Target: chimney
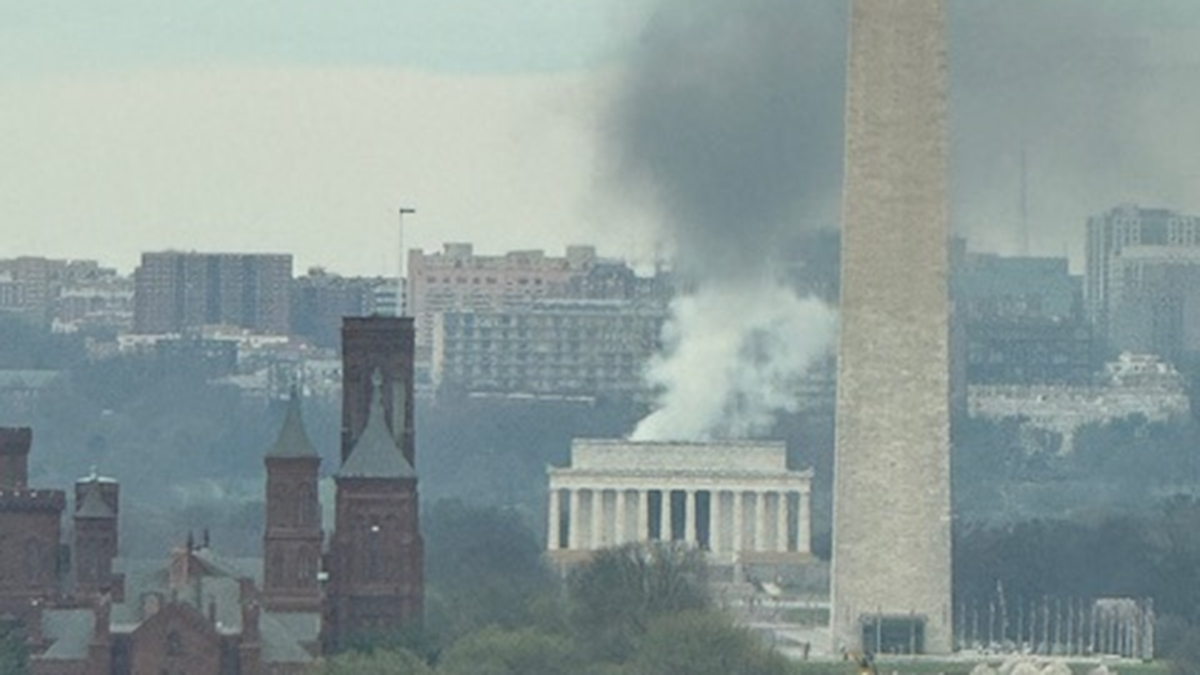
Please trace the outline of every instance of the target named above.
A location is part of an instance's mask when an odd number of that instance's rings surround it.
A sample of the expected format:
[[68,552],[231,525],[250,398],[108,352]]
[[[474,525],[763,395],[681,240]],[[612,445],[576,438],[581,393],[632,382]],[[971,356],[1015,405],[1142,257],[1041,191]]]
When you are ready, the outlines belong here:
[[23,488],[27,485],[28,477],[28,456],[32,442],[32,430],[28,427],[0,427],[0,490]]
[[106,594],[94,600],[94,605],[95,627],[93,637],[94,641],[106,644],[109,640],[110,636],[111,616],[111,597]]
[[191,575],[192,550],[190,545],[186,547],[176,547],[172,552],[169,568],[169,584],[172,590],[176,591],[180,588],[185,586],[189,583]]

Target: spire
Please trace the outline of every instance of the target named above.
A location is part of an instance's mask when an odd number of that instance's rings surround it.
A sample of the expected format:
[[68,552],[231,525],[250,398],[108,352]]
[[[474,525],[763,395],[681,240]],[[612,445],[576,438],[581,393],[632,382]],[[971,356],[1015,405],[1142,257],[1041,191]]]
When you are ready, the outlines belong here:
[[98,519],[113,518],[117,516],[102,497],[97,478],[89,482],[83,492],[83,499],[76,509],[74,518],[85,518]]
[[382,402],[382,376],[377,369],[372,377],[373,389],[367,423],[363,431],[337,475],[340,478],[416,478],[415,470],[405,457],[388,428]]
[[291,389],[287,412],[277,440],[267,454],[267,458],[295,458],[302,457],[319,458],[319,454],[308,437],[302,420],[299,389],[294,384]]

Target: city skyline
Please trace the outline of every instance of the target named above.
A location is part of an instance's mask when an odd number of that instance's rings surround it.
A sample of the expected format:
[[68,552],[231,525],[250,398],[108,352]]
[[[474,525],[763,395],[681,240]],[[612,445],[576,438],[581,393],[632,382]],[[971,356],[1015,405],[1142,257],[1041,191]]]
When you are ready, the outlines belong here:
[[[396,267],[396,209],[417,208],[404,236],[410,246],[431,250],[445,241],[474,241],[485,249],[560,248],[585,241],[617,255],[647,259],[660,239],[658,210],[613,188],[608,115],[648,15],[678,10],[679,4],[632,0],[620,3],[480,3],[433,9],[422,3],[377,4],[352,15],[309,5],[248,10],[183,8],[172,14],[131,1],[104,15],[52,3],[32,9],[0,6],[0,96],[15,103],[0,111],[0,126],[11,143],[0,163],[0,220],[6,252],[104,260],[128,273],[142,250],[294,251],[298,270],[319,264],[346,274],[387,275]],[[953,137],[955,176],[951,219],[983,249],[1015,253],[1019,246],[1020,155],[1027,155],[1027,207],[1033,253],[1069,254],[1079,266],[1085,217],[1125,201],[1199,211],[1188,191],[1200,168],[1179,149],[1194,139],[1188,120],[1199,99],[1185,83],[1199,56],[1200,8],[1179,0],[1144,3],[1063,1],[1051,4],[983,2],[951,7],[950,48],[964,53],[951,77],[958,117]],[[841,4],[830,0],[787,11],[801,41],[845,19]],[[836,198],[800,206],[789,216],[828,225],[836,222]],[[737,30],[708,46],[737,58]],[[840,172],[840,157],[813,156],[819,174]],[[710,2],[693,5],[699,18],[730,10]],[[787,5],[763,0],[751,9]]]

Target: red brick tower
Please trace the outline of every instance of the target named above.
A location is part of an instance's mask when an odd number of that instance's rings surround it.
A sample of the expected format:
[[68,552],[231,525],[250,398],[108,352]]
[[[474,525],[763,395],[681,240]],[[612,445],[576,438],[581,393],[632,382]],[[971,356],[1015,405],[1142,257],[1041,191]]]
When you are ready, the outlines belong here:
[[35,600],[55,596],[58,590],[58,551],[61,534],[60,520],[65,504],[65,493],[60,490],[36,490],[27,488],[27,459],[33,435],[29,428],[0,428],[0,614],[7,613],[22,617]]
[[100,477],[94,471],[91,476],[78,480],[75,485],[73,564],[77,594],[98,596],[113,589],[116,582],[112,570],[112,561],[118,554],[119,483],[113,479]]
[[342,330],[343,376],[343,401],[341,459],[344,463],[366,425],[372,394],[372,378],[377,371],[382,377],[382,405],[386,424],[410,465],[415,466],[415,451],[413,427],[413,369],[414,327],[412,317],[345,317]]
[[32,430],[27,427],[16,428],[6,427],[0,427],[0,489],[8,489],[24,487],[27,481],[27,460],[32,441]]
[[[402,452],[386,423],[384,377],[377,373],[365,425],[336,476],[337,487],[336,526],[329,553],[329,643],[336,648],[352,635],[387,632],[421,620],[423,605],[423,544],[419,529],[417,477],[413,466]],[[411,357],[411,334],[409,330],[408,353]],[[412,392],[409,378],[406,393]]]
[[321,459],[308,437],[302,422],[300,400],[297,391],[293,389],[285,419],[276,442],[265,455],[267,479],[264,549],[263,604],[268,611],[319,612],[322,607],[321,591],[318,578],[323,538],[318,490],[318,471]]

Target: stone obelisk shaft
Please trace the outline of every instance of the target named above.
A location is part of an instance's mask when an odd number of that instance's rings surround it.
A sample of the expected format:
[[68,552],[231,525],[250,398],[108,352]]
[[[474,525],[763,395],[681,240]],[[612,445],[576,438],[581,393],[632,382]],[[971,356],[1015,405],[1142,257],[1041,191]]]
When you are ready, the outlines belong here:
[[952,651],[949,411],[949,349],[948,246],[944,0],[852,0],[846,119],[846,151],[843,214],[832,582],[833,648],[868,652],[881,641],[895,640],[898,627],[910,636],[903,641],[929,654]]

